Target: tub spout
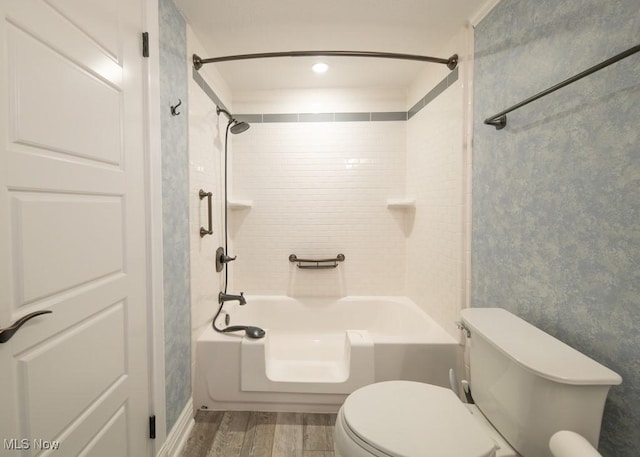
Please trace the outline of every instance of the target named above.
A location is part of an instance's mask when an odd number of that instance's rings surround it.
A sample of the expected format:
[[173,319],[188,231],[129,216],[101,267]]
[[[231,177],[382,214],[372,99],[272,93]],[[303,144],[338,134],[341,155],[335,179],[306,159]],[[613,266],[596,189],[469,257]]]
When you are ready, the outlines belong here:
[[240,293],[240,295],[236,295],[228,294],[221,292],[220,291],[218,300],[219,304],[223,304],[224,302],[237,300],[241,306],[246,304],[246,300],[243,295],[243,292]]

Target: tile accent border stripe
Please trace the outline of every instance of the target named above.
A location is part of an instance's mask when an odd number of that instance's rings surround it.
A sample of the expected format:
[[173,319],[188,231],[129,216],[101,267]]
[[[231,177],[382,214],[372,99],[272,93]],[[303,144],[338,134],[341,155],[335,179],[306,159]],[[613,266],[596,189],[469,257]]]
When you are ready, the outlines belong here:
[[412,107],[409,110],[407,114],[409,119],[410,119],[437,97],[449,87],[456,81],[458,80],[459,72],[458,66],[442,80],[420,100]]
[[[284,123],[307,122],[346,122],[379,121],[406,121],[410,119],[453,84],[458,78],[458,67],[452,71],[421,99],[406,112],[363,112],[341,113],[276,113],[254,114],[240,114],[234,115],[238,120],[250,123]],[[228,110],[215,93],[195,69],[192,69],[193,78],[215,105]]]
[[357,112],[355,113],[289,113],[267,114],[239,114],[234,116],[237,120],[253,123],[281,123],[286,122],[290,123],[303,122],[346,122],[379,121],[407,121],[407,112]]
[[211,100],[214,104],[228,111],[228,109],[213,90],[202,77],[196,69],[192,67],[192,76],[194,81],[202,88],[205,93]]

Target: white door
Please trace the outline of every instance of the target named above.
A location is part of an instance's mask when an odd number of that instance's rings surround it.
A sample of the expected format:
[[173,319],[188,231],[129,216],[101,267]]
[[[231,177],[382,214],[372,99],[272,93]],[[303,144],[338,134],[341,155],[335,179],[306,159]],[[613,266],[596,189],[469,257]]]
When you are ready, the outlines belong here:
[[148,455],[148,385],[144,183],[142,61],[141,50],[142,0],[0,0],[0,327],[4,329],[23,316],[39,310],[52,310],[27,322],[10,340],[0,345],[0,456],[118,456],[143,457]]

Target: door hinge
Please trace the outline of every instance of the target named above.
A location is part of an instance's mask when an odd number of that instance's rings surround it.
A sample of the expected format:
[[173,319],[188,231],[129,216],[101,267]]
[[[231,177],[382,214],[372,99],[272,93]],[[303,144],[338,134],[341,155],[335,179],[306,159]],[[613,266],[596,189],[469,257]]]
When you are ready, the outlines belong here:
[[142,53],[143,57],[149,57],[149,36],[148,32],[143,32],[142,35]]
[[156,416],[154,415],[149,417],[149,438],[151,439],[155,439],[156,437]]

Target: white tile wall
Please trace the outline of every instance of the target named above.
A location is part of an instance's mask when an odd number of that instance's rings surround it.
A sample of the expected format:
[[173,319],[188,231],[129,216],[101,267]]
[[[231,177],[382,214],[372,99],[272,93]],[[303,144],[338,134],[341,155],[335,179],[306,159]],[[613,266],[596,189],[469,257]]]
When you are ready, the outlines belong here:
[[464,130],[463,161],[464,221],[464,262],[465,266],[464,275],[464,308],[471,307],[471,250],[472,228],[472,155],[473,129],[473,87],[474,57],[473,53],[474,47],[474,33],[469,24],[464,30],[462,39],[466,48],[466,52],[460,78],[463,85],[464,116],[463,125]]
[[[217,309],[217,296],[223,284],[222,274],[215,271],[215,249],[223,244],[222,225],[223,184],[221,178],[222,174],[224,130],[226,126],[226,119],[220,119],[216,114],[215,106],[203,91],[191,78],[191,66],[188,64],[189,118],[189,161],[190,229],[191,293],[192,352],[196,349],[196,338],[210,321]],[[210,68],[205,67],[200,72],[218,95],[225,101],[229,99],[229,91],[220,77]],[[200,200],[198,194],[200,189],[213,193],[212,205],[213,215],[213,235],[208,235],[203,238],[199,237],[199,228],[207,225],[207,213],[206,200]],[[197,53],[201,55],[207,55],[189,26],[187,26],[187,54]],[[195,361],[195,354],[191,361]]]
[[[443,55],[458,53],[460,57],[459,74],[458,80],[407,122],[407,194],[416,195],[416,209],[412,229],[407,238],[407,295],[427,312],[455,338],[460,338],[461,334],[455,327],[454,322],[460,319],[460,310],[466,306],[469,244],[468,206],[470,183],[470,137],[466,135],[466,127],[471,120],[468,115],[466,101],[470,95],[468,85],[470,52],[469,29],[464,27],[443,51]],[[431,87],[441,79],[441,69],[429,67],[414,84],[409,92],[410,98],[418,99],[426,88]]]
[[408,238],[407,271],[407,294],[451,333],[457,335],[453,322],[458,319],[463,303],[464,290],[463,271],[464,260],[463,243],[463,211],[462,96],[461,83],[459,80],[428,105],[408,122],[407,157],[407,193],[416,196],[415,222]]
[[[408,295],[456,338],[460,333],[452,326],[464,304],[467,287],[468,239],[469,155],[464,141],[465,109],[464,71],[462,66],[459,80],[408,122],[254,123],[246,133],[230,136],[230,200],[252,200],[253,208],[229,211],[230,253],[239,259],[230,264],[229,293],[303,295]],[[216,311],[217,295],[222,286],[222,275],[215,272],[215,248],[222,244],[222,162],[225,120],[217,118],[214,105],[190,78],[190,116],[192,315],[194,340]],[[404,111],[409,100],[399,102],[399,94],[337,91],[322,94],[297,91],[277,93],[235,94],[234,107],[241,113],[316,112],[314,99],[323,99],[322,112]],[[287,260],[292,252],[300,257],[332,257],[343,252],[347,260],[334,270],[299,270]],[[214,191],[214,235],[201,240],[197,232],[206,220],[205,204],[197,198],[198,188]],[[436,67],[432,73],[426,71],[409,92],[409,98],[421,97],[447,74]],[[387,208],[387,199],[416,197],[416,210],[408,212]],[[213,88],[229,107],[230,94],[218,74],[203,74]],[[206,53],[188,28],[189,52]],[[450,45],[464,58],[466,33]]]
[[[405,176],[406,122],[336,122],[332,123],[269,123],[253,125],[249,131],[233,138],[232,199],[254,201],[251,209],[230,212],[230,230],[234,254],[239,258],[233,265],[233,287],[248,294],[325,295],[403,295],[405,291],[405,261],[406,249],[403,215],[386,207],[386,199],[404,196]],[[292,253],[305,258],[329,258],[343,252],[347,260],[334,270],[299,270],[287,260]]]

